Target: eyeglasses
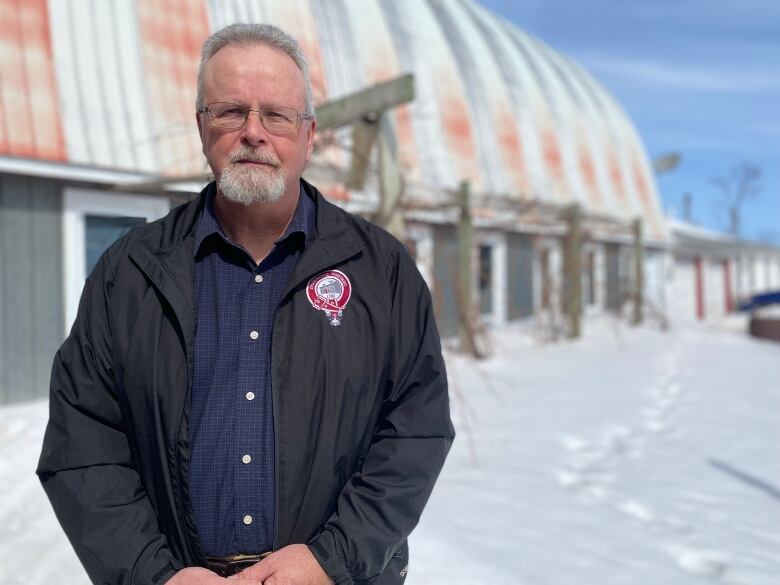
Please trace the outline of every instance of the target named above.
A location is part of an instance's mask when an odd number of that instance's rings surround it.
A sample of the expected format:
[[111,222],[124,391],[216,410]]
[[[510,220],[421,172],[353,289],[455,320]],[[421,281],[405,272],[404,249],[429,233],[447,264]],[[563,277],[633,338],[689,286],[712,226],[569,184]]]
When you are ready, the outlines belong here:
[[198,114],[207,113],[210,124],[214,127],[233,130],[243,128],[250,112],[257,112],[264,128],[270,133],[283,135],[295,132],[301,119],[310,119],[314,117],[304,113],[300,113],[293,108],[278,106],[268,106],[257,110],[251,109],[243,105],[225,102],[216,102],[197,109]]

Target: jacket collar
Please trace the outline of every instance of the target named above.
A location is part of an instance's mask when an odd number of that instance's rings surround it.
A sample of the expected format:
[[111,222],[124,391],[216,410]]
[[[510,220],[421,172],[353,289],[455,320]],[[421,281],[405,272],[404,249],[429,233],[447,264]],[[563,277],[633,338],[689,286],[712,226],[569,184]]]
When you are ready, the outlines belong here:
[[351,225],[352,221],[346,212],[326,200],[317,189],[306,181],[301,180],[303,192],[314,200],[316,207],[316,228],[317,236],[306,249],[293,270],[284,293],[284,297],[301,283],[322,271],[342,263],[360,253],[363,247]]
[[[215,238],[230,246],[242,247],[230,241],[224,231],[217,217],[215,206],[216,191],[211,183],[210,188],[205,189],[205,199],[203,209],[198,217],[195,229],[194,253],[197,260],[202,253],[201,249],[206,239],[211,239]],[[273,243],[277,245],[284,245],[285,241],[291,238],[298,239],[302,237],[306,245],[315,237],[316,229],[315,223],[316,217],[316,206],[312,199],[304,194],[301,185],[298,201],[292,216],[282,235]]]
[[[194,326],[194,250],[198,220],[204,208],[207,196],[216,187],[213,181],[207,185],[193,201],[175,208],[163,219],[150,224],[130,251],[131,258],[169,302],[185,331]],[[326,200],[314,186],[301,178],[302,193],[314,201],[316,209],[316,235],[297,263],[286,288],[285,296],[302,282],[322,271],[342,263],[360,253],[362,245],[351,225],[353,221],[346,212]]]
[[195,227],[205,199],[204,194],[208,186],[195,201],[174,208],[165,218],[147,226],[142,230],[139,238],[129,250],[128,254],[131,259],[165,300],[172,311],[179,326],[187,358],[188,366],[191,372],[195,329],[195,315],[193,293]]

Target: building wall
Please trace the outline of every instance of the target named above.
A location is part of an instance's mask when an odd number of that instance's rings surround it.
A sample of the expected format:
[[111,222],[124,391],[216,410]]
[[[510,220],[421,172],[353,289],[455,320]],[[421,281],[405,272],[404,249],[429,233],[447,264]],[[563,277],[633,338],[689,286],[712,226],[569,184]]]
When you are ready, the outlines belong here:
[[670,292],[670,315],[673,320],[692,321],[697,319],[697,306],[696,261],[695,257],[687,256],[675,256]]
[[724,290],[726,310],[728,312],[734,311],[736,304],[736,293],[737,289],[736,268],[735,260],[734,256],[729,256],[723,261],[724,271]]
[[63,275],[61,251],[61,187],[56,181],[0,174],[0,405],[47,396],[52,359],[61,342],[64,325],[63,306]]
[[433,249],[434,245],[433,238],[433,228],[429,225],[418,223],[407,223],[405,243],[429,289],[433,290],[434,283],[433,270]]
[[726,315],[726,289],[724,259],[719,257],[712,257],[705,261],[705,269],[706,277],[705,281],[706,293],[706,312],[707,318],[717,318]]
[[750,256],[746,254],[742,254],[738,260],[738,282],[739,286],[738,291],[738,295],[739,299],[743,300],[750,295],[753,291],[754,276],[752,270],[752,262]]
[[451,337],[456,335],[458,330],[458,303],[457,292],[459,284],[458,251],[457,235],[455,227],[451,225],[436,225],[433,230],[434,236],[434,266],[432,294],[437,325],[442,337]]
[[510,232],[507,236],[508,251],[507,256],[507,318],[512,320],[532,315],[534,311],[533,247],[532,242],[529,236]]
[[[484,322],[499,326],[507,321],[507,276],[508,254],[506,233],[496,230],[478,230],[475,236],[475,244],[476,278],[473,279],[475,300],[478,305],[479,312]],[[489,267],[487,274],[483,271],[486,267],[485,260]],[[489,282],[483,282],[484,277],[489,277]]]
[[763,271],[764,271],[765,279],[764,292],[768,292],[773,288],[772,261],[773,259],[767,254],[765,254],[762,259]]
[[754,290],[751,292],[758,293],[766,292],[768,288],[766,261],[765,257],[760,253],[753,257],[753,265],[752,269],[754,274]]
[[667,301],[665,291],[666,262],[668,261],[666,253],[659,250],[646,250],[645,254],[644,275],[644,297],[648,309],[655,313],[665,313]]
[[604,309],[606,294],[605,246],[600,242],[589,241],[583,244],[582,257],[582,273],[583,307],[585,314],[594,314]]
[[540,313],[548,312],[557,315],[561,312],[563,305],[563,239],[556,237],[543,237],[535,240],[534,247],[534,288],[535,310]]
[[604,257],[605,267],[605,307],[610,310],[615,311],[619,311],[624,300],[621,293],[620,262],[620,245],[610,243],[605,246],[606,252]]
[[775,257],[771,265],[771,286],[774,291],[780,288],[780,257]]

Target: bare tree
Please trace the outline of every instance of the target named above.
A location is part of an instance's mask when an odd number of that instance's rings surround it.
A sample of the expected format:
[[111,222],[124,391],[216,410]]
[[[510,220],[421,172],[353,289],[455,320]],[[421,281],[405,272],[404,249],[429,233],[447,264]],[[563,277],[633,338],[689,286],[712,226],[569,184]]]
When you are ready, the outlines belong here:
[[741,234],[741,212],[744,205],[748,200],[755,199],[763,187],[758,182],[763,174],[760,167],[744,160],[741,164],[734,166],[727,177],[716,177],[711,180],[718,187],[722,194],[720,202],[727,212],[729,233],[738,238]]

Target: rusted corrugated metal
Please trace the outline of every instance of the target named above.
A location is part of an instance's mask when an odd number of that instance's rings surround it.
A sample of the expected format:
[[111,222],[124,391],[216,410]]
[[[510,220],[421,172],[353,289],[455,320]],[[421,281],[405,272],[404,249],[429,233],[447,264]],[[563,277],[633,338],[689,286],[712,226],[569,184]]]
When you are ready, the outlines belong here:
[[51,0],[49,4],[52,43],[60,107],[69,162],[95,166],[152,172],[157,172],[159,168],[157,144],[153,137],[144,89],[146,76],[141,57],[140,39],[135,3],[130,0],[97,3],[86,0],[73,0],[66,2]]
[[57,98],[51,43],[49,33],[49,16],[45,0],[0,0],[0,155],[7,155],[54,160],[66,160],[66,154]]
[[[395,50],[395,46],[380,6],[383,0],[344,0],[344,16],[349,19],[351,31],[357,46],[362,47],[355,56],[362,69],[364,84],[373,85],[385,80],[397,77],[404,73]],[[398,142],[402,147],[399,153],[399,159],[408,181],[419,182],[420,176],[418,147],[415,139],[410,105],[404,105],[390,112]],[[362,26],[366,22],[377,23],[377,26]]]
[[565,123],[549,69],[544,67],[544,63],[536,53],[530,39],[508,23],[499,21],[483,11],[482,20],[486,23],[494,23],[487,35],[493,38],[495,43],[503,43],[501,53],[493,57],[507,69],[517,71],[517,79],[523,82],[515,91],[527,97],[532,107],[530,116],[535,122],[536,137],[535,144],[542,164],[536,167],[539,172],[531,177],[531,195],[547,202],[564,204],[570,202],[573,197],[572,177],[566,171],[564,164],[564,134]]
[[[440,20],[447,31],[451,31],[447,36],[453,49],[461,48],[462,54],[458,61],[461,67],[468,89],[475,120],[481,128],[488,127],[493,129],[490,134],[481,132],[477,133],[480,150],[487,153],[489,164],[502,172],[497,177],[501,182],[488,189],[494,193],[507,193],[523,194],[529,191],[528,179],[519,124],[510,96],[510,91],[501,74],[502,64],[495,59],[485,59],[481,56],[490,54],[489,36],[480,26],[480,21],[474,17],[472,10],[474,6],[469,3],[452,3],[447,10],[439,9]],[[443,8],[443,3],[431,2]]]
[[397,58],[404,71],[413,71],[416,77],[417,99],[408,107],[416,137],[415,143],[420,157],[416,163],[424,188],[435,190],[454,189],[461,178],[469,178],[477,186],[483,186],[484,174],[478,160],[478,152],[465,81],[460,74],[456,57],[450,49],[447,39],[434,12],[429,3],[406,0],[394,3],[380,2],[387,27],[393,38]]
[[[316,102],[335,98],[408,71],[416,74],[417,100],[391,113],[408,188],[415,193],[440,193],[455,188],[463,178],[471,181],[476,197],[485,194],[512,199],[531,199],[562,205],[577,201],[588,211],[627,220],[644,216],[651,239],[665,239],[667,235],[653,173],[638,133],[615,100],[580,67],[471,0],[191,0],[34,1],[0,0],[0,106],[0,153],[139,171],[182,174],[205,169],[194,124],[195,79],[201,43],[210,32],[236,21],[275,23],[298,38],[309,59]],[[351,134],[345,129],[336,132],[336,146],[318,153],[318,161],[332,167],[347,167]],[[347,190],[333,189],[348,198]]]
[[188,0],[139,0],[137,4],[139,33],[145,76],[146,95],[152,134],[157,144],[161,169],[170,174],[185,174],[203,170],[199,139],[194,121],[194,113],[196,94],[196,78],[200,54],[200,46],[210,32],[205,4]]

